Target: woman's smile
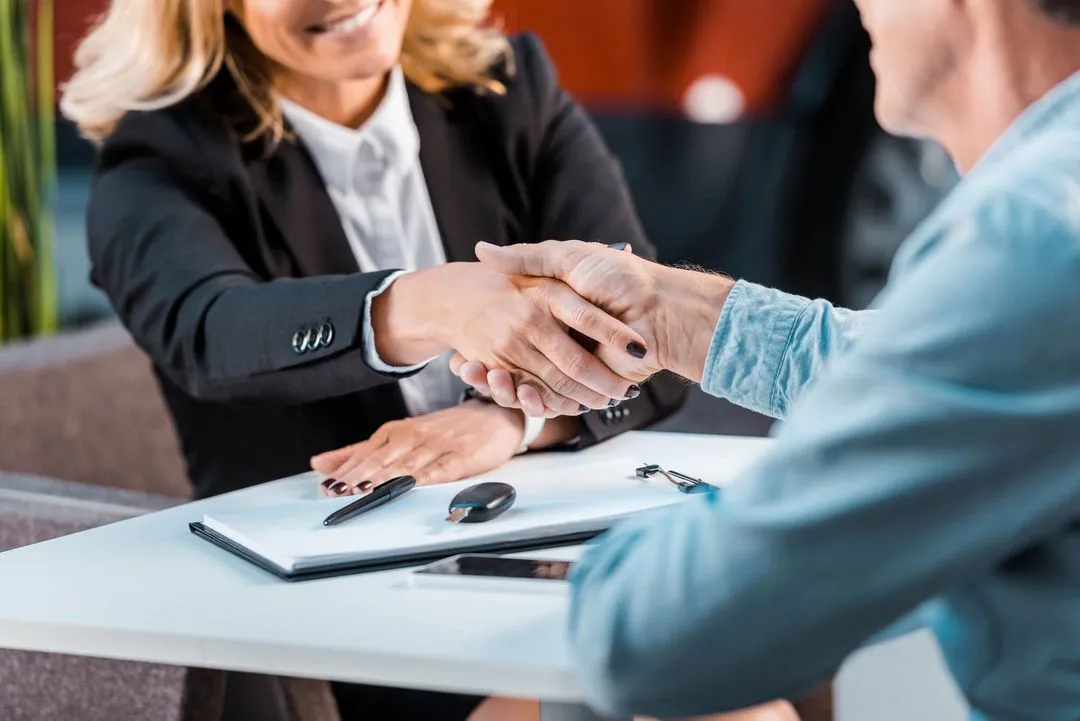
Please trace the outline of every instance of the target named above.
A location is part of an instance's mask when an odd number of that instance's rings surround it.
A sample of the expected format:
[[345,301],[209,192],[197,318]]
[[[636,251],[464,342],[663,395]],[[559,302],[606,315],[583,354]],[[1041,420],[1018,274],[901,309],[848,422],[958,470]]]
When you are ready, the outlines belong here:
[[389,0],[369,0],[360,8],[346,15],[338,15],[306,28],[306,32],[341,42],[352,42],[363,38],[371,33],[384,13],[385,6],[389,5]]

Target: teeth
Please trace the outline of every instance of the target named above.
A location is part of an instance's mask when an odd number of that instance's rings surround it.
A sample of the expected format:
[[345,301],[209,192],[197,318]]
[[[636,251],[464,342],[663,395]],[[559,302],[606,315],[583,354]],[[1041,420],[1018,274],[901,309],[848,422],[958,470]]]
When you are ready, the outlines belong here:
[[361,28],[368,24],[374,17],[378,11],[380,3],[374,2],[362,9],[351,17],[327,26],[327,32],[350,32]]

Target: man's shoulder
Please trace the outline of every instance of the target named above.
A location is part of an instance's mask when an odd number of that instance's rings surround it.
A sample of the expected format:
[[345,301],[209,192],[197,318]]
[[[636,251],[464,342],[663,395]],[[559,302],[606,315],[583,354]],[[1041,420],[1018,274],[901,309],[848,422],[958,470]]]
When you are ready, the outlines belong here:
[[1080,263],[1080,128],[1073,130],[1049,133],[1028,141],[1005,156],[997,158],[991,166],[978,167],[961,180],[953,192],[903,245],[895,260],[891,276],[906,273],[941,251],[984,253],[989,251],[1004,264],[1029,260],[1045,267],[1047,276],[1057,270],[1070,273],[1075,264]]
[[980,215],[989,213],[1000,221],[1003,214],[1010,227],[1020,223],[1028,226],[1039,223],[1072,234],[1080,243],[1080,124],[1050,131],[1032,139],[997,165],[984,181],[984,192],[979,194]]

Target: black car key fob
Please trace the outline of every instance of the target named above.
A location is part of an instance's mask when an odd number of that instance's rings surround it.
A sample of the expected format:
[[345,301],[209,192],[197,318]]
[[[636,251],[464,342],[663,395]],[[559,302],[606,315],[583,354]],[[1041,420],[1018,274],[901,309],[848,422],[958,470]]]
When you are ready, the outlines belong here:
[[516,490],[509,484],[498,482],[483,482],[464,489],[454,496],[449,505],[447,522],[477,523],[491,520],[500,515],[512,506],[516,498]]

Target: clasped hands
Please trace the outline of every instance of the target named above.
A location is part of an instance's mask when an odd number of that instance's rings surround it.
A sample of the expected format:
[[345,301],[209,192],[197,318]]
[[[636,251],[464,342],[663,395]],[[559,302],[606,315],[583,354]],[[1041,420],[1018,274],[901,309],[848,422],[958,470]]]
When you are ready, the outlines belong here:
[[[628,392],[622,396],[610,394],[588,408],[609,406],[637,395],[641,383],[660,370],[668,370],[696,382],[700,381],[710,340],[732,281],[726,277],[663,266],[635,255],[625,243],[614,246],[576,241],[547,241],[542,243],[500,247],[480,242],[475,248],[480,263],[510,277],[555,279],[579,298],[573,314],[559,318],[563,328],[596,341],[589,361],[575,361],[560,368],[570,382],[586,385],[598,362],[624,382]],[[549,418],[587,410],[585,403],[575,412],[575,398],[565,393],[566,386],[551,386],[530,371],[510,365],[489,362],[458,347],[450,366],[464,381],[505,407],[522,409],[529,416]]]
[[[367,440],[313,457],[311,466],[325,477],[323,487],[328,496],[362,494],[389,478],[409,472],[425,485],[446,482],[494,469],[512,457],[522,435],[523,413],[536,417],[574,416],[637,396],[645,379],[663,369],[699,382],[712,335],[731,282],[727,277],[667,267],[634,255],[631,248],[576,241],[548,241],[540,244],[502,247],[477,244],[478,263],[453,263],[401,276],[371,305],[377,352],[384,361],[397,366],[411,366],[455,350],[450,367],[467,383],[493,399],[496,404],[472,402],[421,416],[386,423]],[[549,442],[558,443],[561,428],[553,427]],[[572,427],[566,440],[579,432]]]

